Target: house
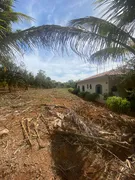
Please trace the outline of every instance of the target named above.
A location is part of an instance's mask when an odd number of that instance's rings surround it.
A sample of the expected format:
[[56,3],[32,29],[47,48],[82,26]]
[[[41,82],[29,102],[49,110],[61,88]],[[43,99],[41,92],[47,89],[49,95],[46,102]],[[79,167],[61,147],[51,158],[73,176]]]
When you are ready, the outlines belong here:
[[103,98],[104,93],[105,94],[112,93],[117,96],[118,94],[116,85],[117,83],[116,79],[113,77],[116,76],[123,74],[120,70],[109,70],[111,71],[104,72],[87,78],[82,80],[78,81],[77,86],[78,89],[80,89],[80,92],[85,92],[96,93],[100,95],[100,100],[104,99]]

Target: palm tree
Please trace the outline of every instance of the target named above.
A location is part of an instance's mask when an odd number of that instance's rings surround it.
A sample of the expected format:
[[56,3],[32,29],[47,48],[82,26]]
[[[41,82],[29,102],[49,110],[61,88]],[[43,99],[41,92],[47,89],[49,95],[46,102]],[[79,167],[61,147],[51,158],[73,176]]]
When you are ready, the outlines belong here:
[[[11,27],[12,23],[25,20],[28,21],[30,21],[34,19],[22,13],[18,12],[14,12],[12,8],[12,7],[14,0],[1,0],[0,3],[0,39],[1,43],[0,47],[1,45],[0,52],[0,62],[4,62],[5,60],[10,58],[11,54],[7,52],[6,53],[7,49],[6,51],[8,45],[11,47],[12,42],[11,41],[6,47],[4,42],[6,38],[7,39],[10,35],[11,33],[12,35],[12,29]],[[2,52],[4,49],[5,48],[5,52]],[[14,51],[12,48],[12,52]],[[13,52],[12,56],[14,54]]]
[[19,32],[11,33],[5,37],[0,40],[0,51],[2,55],[7,54],[14,54],[13,49],[17,51],[21,51],[23,49],[27,50],[29,48],[33,48],[35,45],[40,47],[42,46],[47,48],[51,48],[57,50],[62,50],[62,52],[68,50],[69,47],[75,52],[82,57],[87,58],[88,61],[91,56],[91,60],[95,60],[100,57],[100,60],[103,60],[107,58],[119,58],[124,56],[129,53],[135,55],[135,48],[134,46],[135,42],[135,38],[125,31],[111,23],[101,19],[94,17],[85,17],[87,18],[77,19],[70,22],[69,26],[65,27],[54,25],[46,25],[38,27],[33,27]]
[[[127,26],[119,26],[116,24],[109,21],[94,17],[88,17],[84,18],[78,19],[73,20],[65,27],[54,25],[45,25],[37,27],[33,27],[20,31],[4,33],[3,36],[3,29],[0,34],[1,35],[0,42],[0,51],[1,57],[10,56],[14,56],[15,51],[20,52],[25,50],[32,49],[36,46],[37,47],[42,47],[55,50],[60,50],[63,52],[68,51],[70,47],[75,53],[76,53],[83,58],[85,58],[89,61],[98,62],[103,62],[109,58],[110,59],[121,60],[126,57],[135,55],[135,38],[133,35],[133,31],[128,31]],[[28,18],[27,16],[17,13],[16,15],[17,19],[24,18]],[[106,3],[110,0],[100,0],[101,3]],[[115,10],[115,6],[112,6],[112,11]],[[122,18],[123,11],[119,13]],[[135,18],[134,13],[132,19],[133,21]],[[130,0],[125,0],[123,1],[127,2]],[[112,2],[116,2],[115,0],[110,1]],[[11,18],[9,22],[13,21]],[[4,26],[0,27],[1,28],[5,28]],[[6,13],[4,11],[0,13]],[[116,7],[118,6],[117,2]],[[2,2],[6,2],[5,0]],[[13,13],[15,12],[10,12]]]
[[98,3],[97,8],[98,8],[102,7],[103,17],[107,17],[105,18],[110,21],[114,21],[117,25],[122,26],[126,26],[124,25],[128,26],[127,25],[133,28],[134,28],[135,22],[134,23],[135,15],[135,1],[133,0],[97,0],[97,5]]
[[20,21],[25,20],[29,21],[33,19],[32,18],[22,13],[18,12],[14,12],[12,8],[13,1],[11,0],[4,0],[0,2],[0,36],[1,38],[6,35],[6,34],[11,32],[12,28],[11,30],[11,23],[17,22]]

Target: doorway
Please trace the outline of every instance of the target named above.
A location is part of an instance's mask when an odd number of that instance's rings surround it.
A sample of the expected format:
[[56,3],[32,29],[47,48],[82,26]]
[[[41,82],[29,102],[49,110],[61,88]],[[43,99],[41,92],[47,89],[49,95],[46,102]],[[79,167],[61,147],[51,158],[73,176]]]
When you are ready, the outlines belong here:
[[96,86],[96,90],[95,88],[97,94],[102,94],[102,85],[101,84],[97,84]]

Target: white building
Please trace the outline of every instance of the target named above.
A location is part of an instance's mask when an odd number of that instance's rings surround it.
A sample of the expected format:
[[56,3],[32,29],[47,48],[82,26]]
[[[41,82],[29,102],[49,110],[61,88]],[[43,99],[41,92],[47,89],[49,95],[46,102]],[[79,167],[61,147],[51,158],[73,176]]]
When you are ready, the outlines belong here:
[[102,99],[104,94],[113,93],[115,95],[117,95],[116,79],[112,77],[122,74],[120,71],[116,70],[111,70],[109,71],[95,75],[88,78],[82,80],[77,83],[77,87],[79,88],[81,92],[85,92],[96,93],[100,95],[100,99]]

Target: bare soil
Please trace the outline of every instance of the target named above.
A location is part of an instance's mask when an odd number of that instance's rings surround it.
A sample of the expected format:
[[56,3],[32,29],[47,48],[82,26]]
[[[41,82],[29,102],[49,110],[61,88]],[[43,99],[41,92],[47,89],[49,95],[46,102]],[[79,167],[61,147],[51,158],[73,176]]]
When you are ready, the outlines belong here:
[[[105,169],[101,166],[105,161],[98,153],[99,163],[94,164],[96,157],[94,146],[92,143],[88,146],[93,146],[93,148],[89,155],[90,159],[83,154],[82,149],[80,151],[78,145],[73,142],[72,134],[68,140],[65,135],[60,135],[61,131],[52,133],[51,128],[48,124],[49,119],[54,119],[57,115],[66,114],[68,109],[74,110],[78,116],[88,120],[90,122],[94,122],[97,128],[104,127],[104,130],[113,134],[120,134],[118,140],[123,137],[124,139],[123,133],[127,134],[126,138],[126,142],[131,138],[134,133],[134,126],[130,127],[131,135],[125,125],[121,126],[119,119],[123,120],[126,124],[132,121],[134,125],[135,118],[125,115],[118,115],[108,110],[103,106],[99,104],[98,105],[84,101],[78,97],[69,93],[66,89],[37,90],[29,89],[31,90],[12,93],[0,94],[0,133],[4,130],[10,131],[0,135],[0,179],[3,180],[56,180],[64,179],[71,180],[78,179],[83,180],[91,179],[95,180],[102,179],[109,179],[110,176],[97,176],[98,172],[101,168]],[[134,153],[134,147],[123,152],[119,149],[113,151],[114,155],[113,158],[118,157],[122,162],[126,162],[127,158]],[[116,173],[115,176],[111,175],[110,179],[116,179]],[[118,180],[122,179],[121,174],[117,179]],[[66,128],[62,133],[67,132]],[[135,179],[133,176],[128,179]],[[113,139],[113,135],[108,135]],[[132,164],[128,161],[129,166]],[[112,162],[110,158],[108,162]]]

